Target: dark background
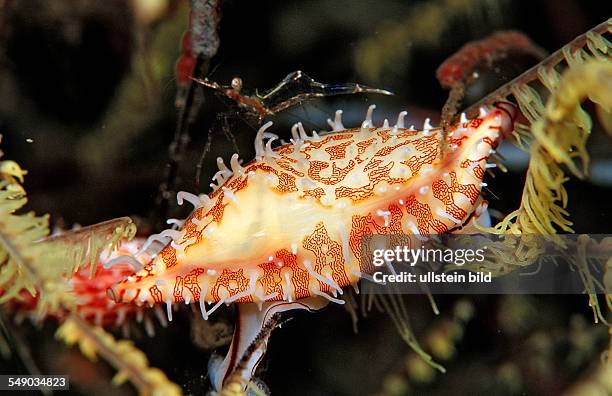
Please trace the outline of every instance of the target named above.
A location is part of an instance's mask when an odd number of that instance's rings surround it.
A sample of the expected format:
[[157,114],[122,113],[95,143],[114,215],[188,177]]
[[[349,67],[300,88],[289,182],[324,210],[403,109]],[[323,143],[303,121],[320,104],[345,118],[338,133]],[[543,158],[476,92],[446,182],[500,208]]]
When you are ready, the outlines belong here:
[[[153,231],[160,219],[156,201],[176,123],[174,65],[179,53],[180,36],[187,26],[187,2],[158,2],[164,7],[149,16],[142,13],[142,2],[77,0],[75,1],[0,1],[0,129],[5,159],[14,159],[29,171],[26,186],[33,211],[50,214],[57,225],[89,224],[124,215],[136,216],[144,233]],[[245,90],[262,92],[275,86],[286,74],[299,69],[322,83],[357,82],[392,91],[396,96],[358,95],[309,100],[274,117],[273,131],[287,137],[291,124],[301,119],[308,129],[326,129],[325,119],[337,108],[344,109],[346,126],[357,126],[370,103],[378,104],[374,119],[376,125],[407,108],[413,124],[420,125],[425,116],[437,120],[447,95],[434,78],[437,66],[465,43],[503,29],[521,30],[549,53],[611,16],[606,2],[569,0],[553,1],[341,1],[225,1],[222,10],[219,53],[212,60],[208,78],[225,85],[236,75],[243,79]],[[273,335],[261,377],[275,395],[331,395],[410,394],[554,394],[592,373],[606,344],[606,327],[594,324],[585,296],[467,296],[475,310],[475,317],[465,325],[453,358],[444,363],[449,373],[422,382],[409,368],[410,350],[397,335],[388,316],[375,312],[359,322],[359,334],[354,334],[350,317],[342,307],[332,307],[317,315],[298,314]],[[213,134],[212,148],[204,163],[201,185],[205,187],[216,168],[213,161],[218,155],[228,159],[234,149],[221,130],[212,124],[218,113],[225,113],[243,159],[252,159],[255,129],[239,115],[231,102],[208,89],[191,136],[192,140],[180,168],[178,183],[182,189],[194,192],[196,167],[208,133]],[[170,378],[197,395],[207,389],[206,369],[209,353],[193,345],[189,311],[185,310],[168,329],[160,329],[156,338],[136,337],[137,344],[147,353],[153,365],[162,368]],[[594,181],[571,180],[567,185],[571,218],[578,233],[609,233],[612,216],[609,207],[612,185],[611,142],[595,125],[590,147],[597,174]],[[43,372],[72,373],[75,391],[84,394],[107,392],[109,369],[102,364],[92,365],[52,340],[53,322],[39,328],[27,324],[16,326]],[[526,159],[510,150],[510,172],[489,180],[488,205],[506,214],[519,205]],[[421,338],[449,322],[458,296],[443,296],[437,300],[442,314],[436,320],[425,297],[406,296],[412,321]],[[491,86],[476,86],[471,93],[475,99],[532,64],[534,59],[508,58],[487,76]],[[24,365],[15,357],[0,365],[3,373],[24,373]],[[218,317],[219,323],[231,323],[230,311]],[[170,215],[185,215],[171,202]]]

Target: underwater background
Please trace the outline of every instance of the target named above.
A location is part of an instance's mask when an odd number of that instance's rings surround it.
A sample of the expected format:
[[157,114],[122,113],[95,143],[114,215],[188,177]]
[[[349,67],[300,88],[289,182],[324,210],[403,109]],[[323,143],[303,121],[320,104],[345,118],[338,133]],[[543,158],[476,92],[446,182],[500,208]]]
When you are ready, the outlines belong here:
[[[133,216],[143,236],[159,230],[161,219],[186,215],[171,199],[167,208],[160,206],[159,189],[166,180],[169,153],[177,124],[175,66],[183,33],[187,28],[189,2],[168,0],[100,1],[89,0],[29,1],[0,1],[0,130],[3,153],[26,168],[30,210],[51,214],[53,223],[68,229],[75,224],[86,225],[121,216]],[[218,51],[208,66],[207,78],[226,86],[239,75],[247,92],[262,92],[276,86],[288,73],[300,70],[321,83],[355,82],[391,91],[394,95],[359,94],[308,99],[272,117],[275,131],[288,140],[291,124],[301,120],[307,129],[323,130],[336,109],[343,109],[345,126],[357,126],[369,105],[376,102],[375,125],[407,109],[410,124],[420,125],[429,116],[436,126],[448,94],[436,82],[436,67],[464,44],[499,30],[520,30],[550,53],[611,16],[612,7],[604,1],[506,1],[478,0],[394,1],[234,1],[223,1]],[[442,375],[421,361],[400,338],[387,315],[373,310],[355,324],[344,308],[335,305],[318,314],[295,313],[273,335],[259,376],[275,395],[461,395],[482,394],[521,395],[560,394],[594,373],[608,344],[608,327],[594,324],[586,296],[479,295],[463,296],[436,296],[440,314],[435,315],[426,296],[405,296],[415,335],[448,370]],[[130,337],[169,378],[183,387],[186,394],[203,394],[208,390],[207,363],[211,352],[230,341],[232,325],[231,307],[226,307],[208,323],[188,308],[178,311],[167,329],[157,325],[155,338],[147,337],[137,323],[132,326]],[[228,158],[238,148],[242,158],[253,158],[253,141],[257,127],[233,102],[211,89],[202,88],[202,102],[190,130],[190,139],[174,180],[177,190],[209,192],[209,180],[217,170],[216,157]],[[130,385],[111,386],[112,369],[103,362],[94,363],[54,339],[55,323],[13,323],[11,316],[2,316],[10,350],[26,349],[31,360],[25,363],[19,353],[6,354],[0,362],[0,374],[26,374],[31,362],[44,373],[69,374],[72,394],[134,394]],[[596,126],[587,146],[592,157],[591,180],[570,180],[567,184],[570,217],[577,233],[608,234],[612,227],[612,140]],[[489,207],[505,214],[518,206],[528,158],[509,146],[501,151],[508,159],[509,172],[487,179]],[[523,56],[497,63],[467,94],[473,102],[537,62]],[[210,135],[210,148],[203,159],[200,178],[197,168]]]

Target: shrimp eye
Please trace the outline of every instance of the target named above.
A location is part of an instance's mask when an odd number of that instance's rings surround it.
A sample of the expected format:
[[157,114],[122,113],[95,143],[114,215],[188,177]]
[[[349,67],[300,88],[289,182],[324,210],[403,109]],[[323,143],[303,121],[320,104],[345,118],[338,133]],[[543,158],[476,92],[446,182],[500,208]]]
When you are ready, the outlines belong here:
[[242,87],[242,79],[239,77],[234,77],[231,82],[231,86],[235,91],[240,92],[240,91]]

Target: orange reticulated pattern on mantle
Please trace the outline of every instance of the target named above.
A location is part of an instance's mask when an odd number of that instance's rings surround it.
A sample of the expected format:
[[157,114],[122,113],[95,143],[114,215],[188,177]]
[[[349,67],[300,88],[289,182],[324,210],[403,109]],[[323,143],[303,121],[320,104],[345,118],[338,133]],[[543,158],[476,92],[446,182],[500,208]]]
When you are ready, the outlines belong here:
[[229,174],[209,197],[197,206],[173,239],[144,269],[113,288],[114,295],[124,302],[129,297],[143,303],[188,301],[204,303],[294,300],[315,295],[335,295],[338,289],[357,282],[364,273],[372,273],[373,266],[361,262],[362,238],[371,235],[396,235],[397,243],[410,241],[401,235],[441,233],[461,227],[475,210],[479,198],[487,160],[507,129],[512,123],[506,111],[494,109],[487,114],[449,129],[445,135],[439,128],[420,131],[406,129],[402,126],[381,128],[364,127],[327,133],[320,136],[294,135],[292,142],[274,149],[265,146],[261,129],[256,142],[257,158],[243,167],[234,160],[231,171],[222,164],[220,170]]

